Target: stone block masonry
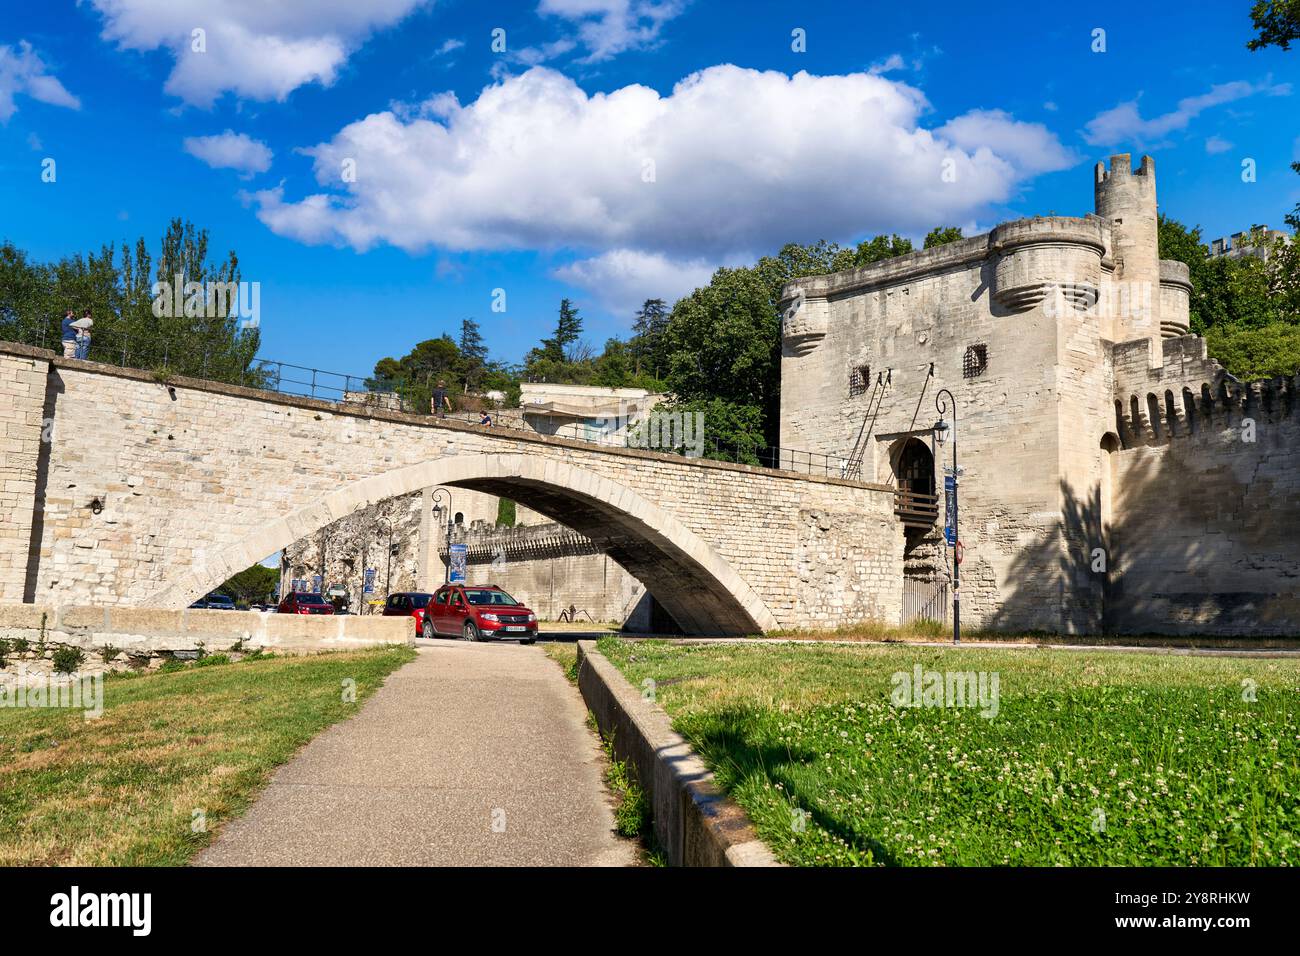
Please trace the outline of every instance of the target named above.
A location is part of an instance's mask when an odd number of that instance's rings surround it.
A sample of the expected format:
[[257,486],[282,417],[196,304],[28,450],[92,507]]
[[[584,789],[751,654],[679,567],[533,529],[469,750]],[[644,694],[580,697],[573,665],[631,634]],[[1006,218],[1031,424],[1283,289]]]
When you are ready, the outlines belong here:
[[311,616],[250,612],[199,610],[166,610],[95,606],[66,606],[47,604],[0,604],[0,640],[26,641],[29,646],[48,645],[77,647],[89,655],[111,647],[128,657],[166,657],[185,651],[223,652],[235,649],[298,653],[356,649],[387,644],[414,644],[414,619],[394,617]]
[[11,534],[5,555],[5,593],[46,603],[183,608],[234,573],[368,505],[441,484],[511,499],[582,534],[649,589],[686,633],[738,634],[782,627],[833,626],[872,617],[894,624],[901,613],[903,533],[894,518],[891,488],[629,449],[600,448],[569,440],[482,428],[372,407],[355,407],[186,379],[161,384],[148,375],[0,344],[0,356],[30,379],[0,378],[2,404],[28,402],[14,436],[28,449],[39,450],[43,408],[54,423],[44,476],[18,461],[9,465],[29,542],[40,528],[38,550]]
[[15,346],[0,354],[0,601],[15,602],[30,600],[28,570],[35,552],[39,552],[39,527],[40,510],[37,503],[38,478],[42,468],[42,436],[47,433],[45,420],[48,362],[42,351],[21,346]]
[[[965,626],[1007,632],[1300,635],[1300,498],[1295,481],[1300,472],[1300,379],[1241,384],[1207,357],[1204,340],[1188,334],[1190,280],[1184,264],[1159,259],[1155,161],[1119,153],[1093,170],[1093,215],[1032,217],[999,225],[986,234],[834,274],[797,279],[785,289],[781,397],[781,443],[839,457],[860,453],[863,478],[941,497],[951,446],[937,460],[932,448],[937,394],[944,388],[953,396],[945,415],[960,457],[961,612]],[[923,574],[941,565],[925,546],[925,529],[911,530],[908,573]]]

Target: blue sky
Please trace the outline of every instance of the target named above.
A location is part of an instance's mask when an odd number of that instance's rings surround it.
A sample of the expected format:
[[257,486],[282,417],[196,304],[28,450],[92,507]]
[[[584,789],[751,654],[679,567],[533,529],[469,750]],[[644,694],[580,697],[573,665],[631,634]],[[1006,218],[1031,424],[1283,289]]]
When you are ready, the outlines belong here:
[[[579,302],[593,346],[629,330],[635,304],[649,294],[674,299],[721,265],[747,262],[789,240],[850,242],[885,230],[919,237],[941,222],[982,230],[1004,219],[1041,213],[1082,214],[1092,210],[1091,164],[1117,151],[1155,155],[1161,209],[1218,237],[1261,222],[1277,226],[1300,197],[1300,179],[1287,166],[1300,156],[1300,51],[1249,53],[1249,2],[1110,5],[733,3],[678,0],[548,0],[487,4],[458,0],[226,0],[53,0],[39,5],[0,0],[0,234],[44,260],[144,235],[153,248],[171,216],[184,216],[210,229],[214,250],[237,249],[246,280],[261,282],[262,357],[362,374],[377,360],[476,317],[495,356],[515,361],[551,329],[561,296]],[[40,180],[46,157],[58,163],[55,183]],[[1241,181],[1245,159],[1255,161],[1256,182]],[[496,289],[505,289],[505,312],[492,311]],[[948,159],[956,181],[939,176]]]

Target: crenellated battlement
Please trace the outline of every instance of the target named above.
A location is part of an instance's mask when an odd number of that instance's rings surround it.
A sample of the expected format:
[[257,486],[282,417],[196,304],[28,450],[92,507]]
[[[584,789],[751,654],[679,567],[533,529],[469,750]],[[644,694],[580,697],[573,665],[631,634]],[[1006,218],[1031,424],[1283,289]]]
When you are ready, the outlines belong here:
[[1131,154],[1115,154],[1110,158],[1111,166],[1108,171],[1104,163],[1097,163],[1094,170],[1096,186],[1100,187],[1104,184],[1114,185],[1122,181],[1141,177],[1154,188],[1154,160],[1148,155],[1142,156],[1137,170],[1131,168]]
[[1161,443],[1237,427],[1246,419],[1275,422],[1300,414],[1300,375],[1244,382],[1235,378],[1207,354],[1205,340],[1198,336],[1188,335],[1162,340],[1162,363],[1152,368],[1149,363],[1150,339],[1114,345],[1116,430],[1123,448]]

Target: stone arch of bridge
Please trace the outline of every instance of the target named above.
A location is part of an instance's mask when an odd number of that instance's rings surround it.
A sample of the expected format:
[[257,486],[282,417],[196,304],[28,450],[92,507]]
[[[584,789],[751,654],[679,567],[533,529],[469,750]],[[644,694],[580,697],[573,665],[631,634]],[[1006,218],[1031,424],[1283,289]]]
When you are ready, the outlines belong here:
[[464,455],[431,460],[353,482],[254,531],[178,575],[145,602],[150,607],[182,608],[216,587],[231,574],[282,549],[364,506],[438,485],[461,487],[508,498],[581,532],[641,582],[687,634],[714,635],[753,634],[779,626],[768,607],[734,568],[711,546],[673,515],[620,483],[564,462],[527,455],[509,453]]

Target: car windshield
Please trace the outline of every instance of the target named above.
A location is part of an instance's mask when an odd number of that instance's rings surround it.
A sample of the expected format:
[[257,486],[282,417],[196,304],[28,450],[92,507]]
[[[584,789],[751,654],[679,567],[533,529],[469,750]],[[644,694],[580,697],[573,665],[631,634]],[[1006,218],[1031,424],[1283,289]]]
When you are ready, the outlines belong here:
[[300,593],[297,597],[298,602],[304,604],[324,604],[329,603],[319,594]]
[[418,609],[425,608],[431,599],[431,595],[427,594],[412,594],[410,597],[413,606]]
[[214,604],[234,604],[233,599],[225,595],[214,595],[207,598],[208,602]]
[[504,591],[492,589],[465,589],[465,595],[471,605],[495,605],[518,606],[519,602]]

